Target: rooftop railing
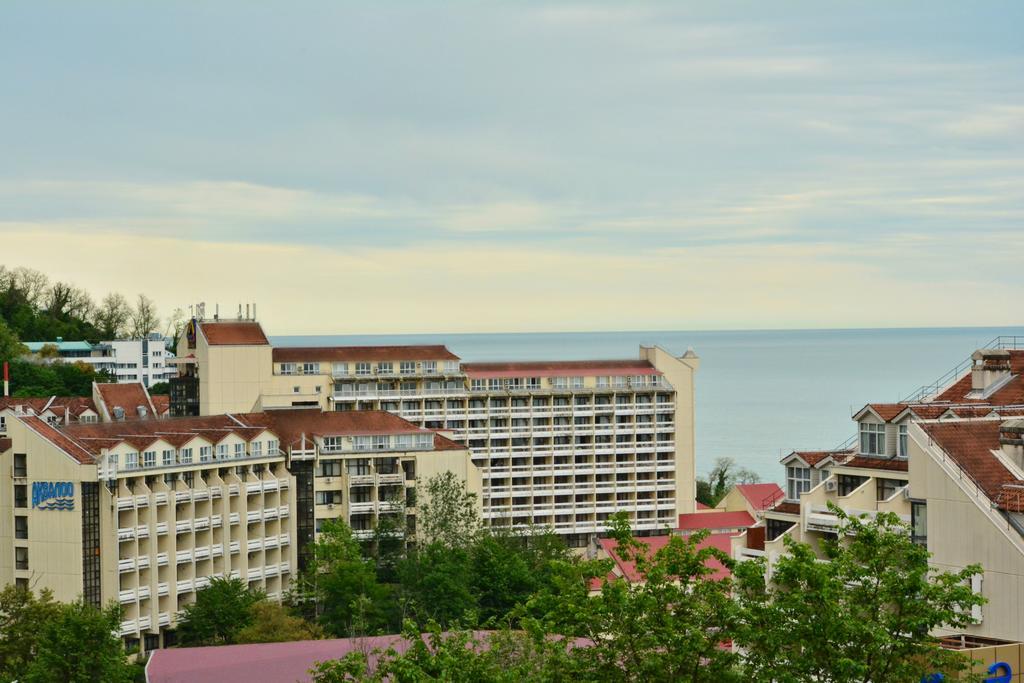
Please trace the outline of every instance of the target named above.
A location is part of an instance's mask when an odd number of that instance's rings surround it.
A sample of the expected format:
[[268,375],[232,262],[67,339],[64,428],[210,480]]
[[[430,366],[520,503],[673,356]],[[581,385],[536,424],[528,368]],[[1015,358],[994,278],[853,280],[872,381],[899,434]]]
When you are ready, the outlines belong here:
[[[908,403],[919,402],[937,394],[944,388],[952,384],[973,367],[973,357],[968,357],[932,383],[924,385],[905,397],[900,399],[899,403]],[[980,348],[987,349],[1012,350],[1024,350],[1024,335],[1001,335],[992,339]]]

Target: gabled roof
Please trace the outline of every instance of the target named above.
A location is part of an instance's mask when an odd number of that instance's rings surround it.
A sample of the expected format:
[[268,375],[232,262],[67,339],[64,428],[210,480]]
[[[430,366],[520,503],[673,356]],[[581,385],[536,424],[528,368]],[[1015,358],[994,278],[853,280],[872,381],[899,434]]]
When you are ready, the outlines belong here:
[[867,412],[871,412],[884,422],[890,422],[904,411],[908,405],[901,403],[870,403],[865,406],[853,416],[854,421],[862,418]]
[[150,399],[153,405],[157,415],[161,416],[167,414],[170,408],[169,405],[170,403],[168,395],[161,395],[150,395]]
[[322,361],[326,362],[361,361],[389,361],[458,360],[460,359],[444,345],[393,345],[389,346],[346,346],[324,347],[277,347],[273,349],[273,362],[307,362]]
[[[147,391],[141,383],[95,383],[94,387],[102,404],[100,413],[104,413],[104,419],[114,419],[115,408],[123,408],[125,420],[131,420],[143,417],[149,418],[158,416]],[[140,415],[139,408],[144,409],[146,415]]]
[[972,389],[972,374],[969,372],[932,399],[937,402],[961,403],[980,402],[994,406],[1005,405],[1019,405],[1024,403],[1024,350],[1017,350],[1000,350],[1000,359],[1008,359],[1010,372],[1014,376],[1008,382],[985,399],[973,399],[968,397]]
[[754,519],[747,511],[723,512],[716,512],[685,513],[679,515],[678,524],[678,531],[692,531],[702,529],[707,529],[713,531],[723,529],[744,529],[756,524]]
[[[616,552],[618,544],[615,539],[603,538],[598,540],[601,547],[615,563],[615,570],[604,580],[613,580],[620,576],[632,583],[638,581],[642,578],[637,569],[634,561],[624,561]],[[734,534],[710,534],[697,545],[697,549],[702,549],[706,547],[713,547],[731,556],[731,539]],[[647,556],[651,557],[660,550],[668,545],[671,536],[652,536],[650,537],[638,537],[634,539],[646,546]],[[728,577],[730,573],[727,568],[716,559],[710,559],[706,565],[714,571],[709,577],[716,580]],[[597,579],[591,583],[591,589],[599,589],[603,580]]]
[[212,346],[225,345],[270,345],[259,323],[251,321],[204,321],[199,323],[199,327],[208,344]]
[[794,451],[782,458],[781,463],[786,464],[794,458],[798,458],[807,465],[811,467],[818,468],[831,462],[837,458],[853,454],[853,449],[839,451]]
[[754,484],[738,484],[734,487],[748,502],[755,510],[763,510],[769,502],[773,502],[783,496],[783,490],[777,483],[756,483]]
[[1001,422],[994,420],[958,420],[954,421],[922,423],[921,427],[940,449],[946,453],[985,493],[991,500],[1004,509],[1022,512],[1019,496],[1008,499],[1004,496],[1004,485],[1020,486],[1024,483],[1015,476],[992,451],[1000,449]]
[[73,459],[82,464],[94,464],[93,454],[80,442],[48,424],[46,421],[36,416],[23,416],[16,418],[20,420],[30,429],[49,441]]
[[469,378],[539,377],[565,376],[662,375],[648,360],[582,360],[580,361],[543,361],[464,363],[462,367]]

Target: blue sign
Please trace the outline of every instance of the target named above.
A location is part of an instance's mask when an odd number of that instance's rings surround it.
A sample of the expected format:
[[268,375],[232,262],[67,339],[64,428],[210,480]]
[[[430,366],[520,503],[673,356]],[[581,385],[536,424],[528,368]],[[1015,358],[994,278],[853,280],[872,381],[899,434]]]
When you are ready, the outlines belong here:
[[[989,667],[987,673],[993,675],[985,679],[983,683],[1011,683],[1012,677],[1012,670],[1009,664],[1005,662],[998,662]],[[921,683],[941,683],[946,680],[943,674],[936,673],[923,678]]]
[[74,483],[69,481],[59,482],[38,482],[33,482],[32,491],[32,507],[41,510],[74,510]]

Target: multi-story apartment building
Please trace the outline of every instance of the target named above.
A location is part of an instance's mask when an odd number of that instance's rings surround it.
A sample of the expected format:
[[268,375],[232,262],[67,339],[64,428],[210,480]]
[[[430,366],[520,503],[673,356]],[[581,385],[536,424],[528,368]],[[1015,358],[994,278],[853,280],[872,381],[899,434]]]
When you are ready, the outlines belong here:
[[116,599],[125,609],[120,635],[148,650],[167,644],[165,637],[184,605],[215,576],[235,576],[279,599],[302,565],[323,519],[344,518],[365,538],[381,516],[398,516],[391,528],[414,528],[417,480],[444,471],[456,472],[476,492],[481,480],[464,447],[387,412],[329,412],[298,409],[174,419],[132,416],[106,421],[55,426],[38,415],[9,415],[6,437],[0,438],[0,583],[52,589],[59,600],[72,600],[80,596],[97,605]]
[[966,630],[969,636],[1024,641],[1024,446],[1024,351],[1021,338],[1000,337],[937,382],[922,388],[900,404],[869,404],[854,415],[858,432],[851,440],[834,450],[794,452],[781,459],[786,469],[786,487],[764,514],[764,522],[732,540],[736,559],[765,555],[770,562],[784,551],[786,537],[816,545],[824,538],[835,538],[840,521],[828,507],[830,503],[855,516],[894,512],[911,525],[914,541],[927,545],[935,566],[955,570],[977,562],[985,569],[973,586],[990,600],[974,612],[975,624]]
[[628,512],[638,533],[647,534],[674,528],[678,515],[695,510],[694,433],[694,376],[700,361],[692,351],[678,358],[657,347],[641,347],[637,360],[482,363],[465,363],[444,346],[272,347],[259,324],[252,320],[196,320],[191,321],[177,351],[182,376],[172,381],[172,414],[204,415],[217,412],[315,406],[330,411],[384,410],[429,429],[441,430],[468,448],[482,475],[483,517],[493,524],[550,526],[580,547],[603,528],[608,515],[620,510]]
[[61,361],[72,363],[84,363],[92,366],[98,371],[106,371],[115,382],[128,383],[140,382],[147,387],[170,380],[178,374],[172,361],[174,354],[168,347],[168,342],[161,334],[153,333],[144,339],[107,341],[94,344],[84,341],[66,341],[60,338],[52,342],[34,341],[25,343],[31,353],[40,354],[45,347],[52,347]]

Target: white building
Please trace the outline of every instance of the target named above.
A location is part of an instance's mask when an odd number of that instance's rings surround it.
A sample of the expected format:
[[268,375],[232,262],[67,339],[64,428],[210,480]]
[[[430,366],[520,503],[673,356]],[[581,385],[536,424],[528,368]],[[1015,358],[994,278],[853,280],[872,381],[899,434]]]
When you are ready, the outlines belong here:
[[168,380],[177,375],[176,368],[167,362],[175,356],[163,335],[154,333],[145,339],[106,341],[94,345],[84,341],[66,341],[60,338],[51,342],[34,341],[24,343],[34,355],[40,353],[44,347],[55,347],[60,360],[69,363],[84,363],[92,366],[98,371],[106,371],[120,383],[141,382],[146,388]]

